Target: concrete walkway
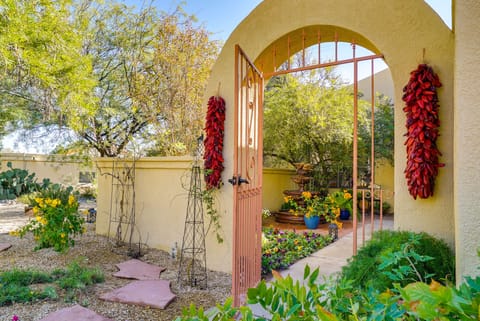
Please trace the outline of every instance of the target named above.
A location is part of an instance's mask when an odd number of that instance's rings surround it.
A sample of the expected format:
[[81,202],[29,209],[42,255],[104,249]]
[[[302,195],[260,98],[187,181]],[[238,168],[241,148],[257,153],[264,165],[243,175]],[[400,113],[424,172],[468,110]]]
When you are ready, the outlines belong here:
[[[320,275],[327,277],[336,273],[340,272],[342,267],[347,264],[348,259],[353,256],[353,231],[352,233],[347,234],[336,241],[314,253],[310,256],[296,262],[287,269],[280,272],[283,277],[290,275],[294,280],[303,280],[304,266],[309,265],[312,270],[318,267],[320,270]],[[384,218],[382,223],[383,229],[393,229],[393,216],[388,216]],[[357,241],[358,247],[361,247],[363,243],[363,235],[361,225],[357,229]],[[371,235],[371,224],[369,223],[365,225],[365,241],[369,239]],[[377,217],[374,223],[375,229],[379,230],[379,221]]]

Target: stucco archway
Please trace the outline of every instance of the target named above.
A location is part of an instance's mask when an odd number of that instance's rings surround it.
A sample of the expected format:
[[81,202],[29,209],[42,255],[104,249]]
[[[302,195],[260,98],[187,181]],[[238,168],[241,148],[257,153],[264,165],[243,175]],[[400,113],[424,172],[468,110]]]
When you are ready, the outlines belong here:
[[[385,1],[328,0],[265,0],[235,29],[223,48],[213,69],[206,93],[206,98],[217,93],[225,99],[227,106],[224,155],[225,161],[224,182],[232,175],[234,82],[234,45],[239,44],[251,58],[260,63],[263,54],[269,47],[294,30],[316,26],[322,26],[327,29],[341,28],[356,33],[359,44],[377,53],[383,53],[391,72],[395,90],[395,193],[395,228],[428,232],[441,237],[453,246],[454,241],[453,186],[453,62],[454,47],[453,33],[423,0]],[[441,136],[439,140],[439,147],[443,154],[442,161],[447,165],[441,171],[437,181],[435,197],[425,200],[414,200],[409,196],[403,173],[405,161],[405,150],[403,145],[405,128],[405,119],[402,109],[402,88],[408,80],[409,74],[422,61],[424,48],[426,62],[432,65],[441,78],[443,86],[439,92],[441,103]],[[221,253],[209,258],[212,268],[229,271],[231,267],[231,261],[224,258],[230,257],[232,244],[232,186],[226,185],[221,190],[220,203],[223,215],[222,225],[225,232],[225,243]]]

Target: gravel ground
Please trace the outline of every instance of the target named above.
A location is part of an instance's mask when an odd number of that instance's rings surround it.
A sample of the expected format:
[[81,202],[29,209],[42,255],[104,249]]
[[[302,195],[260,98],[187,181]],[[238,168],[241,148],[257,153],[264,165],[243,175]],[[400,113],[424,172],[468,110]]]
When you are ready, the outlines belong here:
[[[44,301],[26,304],[15,304],[5,307],[0,307],[0,321],[10,321],[14,314],[18,315],[22,321],[38,321],[50,313],[77,303],[82,305],[104,316],[117,321],[158,320],[173,320],[180,315],[183,307],[188,307],[192,302],[207,309],[219,302],[223,302],[230,294],[231,286],[231,275],[227,273],[208,271],[208,289],[203,291],[195,289],[179,288],[176,283],[178,262],[170,257],[166,252],[155,249],[148,249],[146,253],[140,260],[167,268],[161,275],[161,279],[170,280],[172,291],[178,297],[164,310],[104,301],[98,299],[99,295],[125,285],[131,281],[113,277],[112,274],[117,271],[115,264],[131,259],[126,255],[127,247],[117,247],[105,237],[94,234],[94,224],[87,224],[87,233],[77,238],[75,246],[65,253],[58,253],[49,248],[33,252],[34,244],[33,238],[29,235],[22,239],[0,232],[0,243],[9,243],[13,245],[9,250],[0,252],[0,272],[14,268],[34,268],[47,271],[68,266],[73,260],[81,260],[88,266],[101,268],[105,275],[105,282],[92,286],[87,293],[78,295],[75,302],[66,302],[62,297],[56,301]],[[18,204],[0,204],[0,222],[7,217],[14,219],[20,224],[25,221],[25,214],[20,211]]]

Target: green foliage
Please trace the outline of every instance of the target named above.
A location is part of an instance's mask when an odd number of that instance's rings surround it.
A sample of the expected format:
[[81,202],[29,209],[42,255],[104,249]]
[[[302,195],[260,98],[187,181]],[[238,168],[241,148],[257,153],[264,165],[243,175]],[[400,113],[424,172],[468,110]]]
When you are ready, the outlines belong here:
[[295,262],[317,251],[330,243],[330,238],[310,231],[299,234],[293,231],[282,231],[277,229],[265,228],[262,234],[262,274],[265,275],[269,274],[273,270],[278,270],[285,269]]
[[[338,280],[331,279],[324,282],[318,281],[319,269],[312,270],[306,265],[304,273],[303,282],[295,281],[288,275],[285,279],[278,275],[274,281],[268,283],[261,281],[257,287],[248,290],[248,303],[258,305],[272,316],[267,319],[276,321],[285,320],[333,321],[348,320],[390,321],[403,320],[429,321],[438,320],[479,320],[480,314],[480,277],[467,279],[457,290],[453,285],[444,286],[434,281],[429,285],[419,282],[409,284],[403,287],[397,284],[394,289],[381,292],[371,288],[358,288],[350,281],[343,278]],[[200,320],[214,320],[223,321],[232,320],[232,316],[236,316],[235,320],[267,320],[262,317],[253,317],[249,307],[236,308],[231,306],[231,299],[223,305],[218,305],[207,314],[193,305],[183,311],[183,317],[179,317],[175,321]]]
[[151,155],[187,155],[196,149],[196,139],[202,130],[204,121],[203,96],[210,70],[219,49],[218,44],[209,40],[209,35],[203,26],[195,23],[195,18],[186,14],[180,6],[172,13],[159,12],[154,6],[147,6],[140,9],[128,6],[120,1],[93,1],[94,5],[90,6],[85,10],[78,9],[89,21],[83,41],[86,52],[93,60],[93,76],[98,80],[95,88],[96,100],[96,112],[82,119],[81,125],[74,128],[80,140],[73,142],[69,147],[76,150],[80,149],[93,150],[105,157],[114,157],[122,153],[147,153]]
[[13,168],[11,162],[6,163],[9,170],[0,173],[0,200],[10,199],[14,199],[19,196],[25,194],[31,193],[39,189],[40,185],[36,183],[35,173],[29,174],[28,170]]
[[[308,73],[302,77],[297,77],[290,75],[275,77],[268,84],[265,93],[264,122],[264,152],[267,163],[272,166],[278,165],[278,160],[292,164],[301,162],[313,164],[315,170],[315,177],[319,186],[327,186],[330,181],[337,179],[337,171],[351,167],[352,160],[353,126],[353,109],[352,88],[345,83],[331,68],[327,68]],[[367,115],[368,106],[365,102],[359,101],[358,115],[359,127],[368,128]]]
[[82,36],[84,33],[82,16],[72,17],[72,0],[38,1],[0,0],[0,66],[3,72],[0,78],[0,101],[2,105],[0,116],[0,127],[3,132],[6,127],[14,128],[19,125],[31,128],[40,123],[49,123],[56,121],[63,124],[67,121],[72,127],[81,123],[80,118],[90,112],[93,107],[92,90],[94,82],[91,76],[91,57],[83,54]]
[[[94,284],[104,282],[104,277],[103,272],[97,268],[88,268],[81,265],[78,261],[74,261],[65,269],[56,269],[49,273],[36,270],[24,270],[16,269],[0,273],[0,306],[10,305],[16,302],[21,303],[32,302],[45,299],[56,299],[59,297],[57,293],[59,289],[66,290],[66,297],[69,298],[79,291],[83,291],[89,286]],[[37,286],[34,289],[30,286],[43,284],[42,288]]]
[[426,255],[420,255],[414,251],[414,247],[419,245],[421,236],[419,235],[412,234],[407,242],[401,245],[400,250],[393,252],[389,252],[382,256],[381,259],[382,263],[378,267],[379,270],[391,280],[395,282],[400,282],[406,280],[420,281],[423,282],[427,279],[431,279],[434,274],[430,273],[422,276],[416,267],[422,262],[427,262],[434,259],[433,257]]
[[[359,249],[357,255],[350,259],[347,266],[342,269],[342,277],[351,280],[355,286],[365,288],[370,286],[381,291],[391,287],[394,282],[392,278],[402,286],[419,279],[417,273],[412,274],[412,265],[409,260],[415,259],[415,269],[424,281],[448,279],[452,280],[455,276],[454,269],[454,258],[451,250],[444,242],[425,233],[390,231],[385,230],[374,233],[372,239]],[[429,256],[434,259],[425,260]]]
[[213,226],[213,234],[214,232],[218,243],[223,243],[223,238],[221,234],[221,230],[220,216],[217,209],[215,202],[216,194],[218,191],[218,189],[213,188],[207,189],[203,190],[201,196],[204,203],[206,207],[206,214],[210,219],[210,223],[206,232],[207,234]]
[[[387,159],[393,166],[394,158],[394,105],[390,98],[382,95],[376,96],[375,115],[374,113],[375,121],[374,127],[375,133],[375,158],[380,159]],[[364,145],[365,152],[369,156],[371,145],[371,128],[359,127],[359,135]],[[367,117],[369,120],[371,117],[371,110],[368,110]]]
[[74,245],[74,241],[73,237],[84,232],[83,224],[84,220],[78,212],[78,203],[75,197],[72,193],[72,187],[65,188],[57,184],[53,184],[46,189],[41,191],[38,196],[34,198],[34,205],[33,210],[35,217],[26,225],[18,230],[11,233],[13,235],[18,235],[22,238],[27,232],[32,232],[37,243],[36,250],[51,247],[60,252],[67,250],[69,247]]

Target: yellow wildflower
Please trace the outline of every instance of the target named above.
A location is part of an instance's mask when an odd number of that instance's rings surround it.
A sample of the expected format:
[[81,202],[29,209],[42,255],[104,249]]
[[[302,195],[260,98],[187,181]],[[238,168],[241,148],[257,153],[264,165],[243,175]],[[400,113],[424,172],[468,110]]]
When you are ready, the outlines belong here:
[[35,217],[36,219],[40,224],[45,225],[47,224],[47,220],[45,219],[46,218],[38,215]]
[[65,233],[61,233],[60,236],[61,238],[65,238]]
[[297,250],[300,251],[301,251],[303,247],[301,246],[297,246]]
[[274,253],[277,253],[279,251],[277,247],[273,248]]
[[33,209],[33,214],[36,215],[39,213],[39,208],[36,206],[34,206]]
[[73,205],[75,201],[75,197],[72,195],[70,195],[68,199],[68,205],[72,206]]
[[347,200],[352,198],[352,195],[350,193],[346,192],[344,194],[344,198],[347,199]]
[[304,197],[306,199],[310,199],[312,196],[311,192],[307,191],[303,191],[305,192],[302,192],[302,197]]
[[45,206],[44,201],[44,200],[45,199],[41,198],[38,197],[34,199],[36,203],[37,203],[40,208],[43,208]]

